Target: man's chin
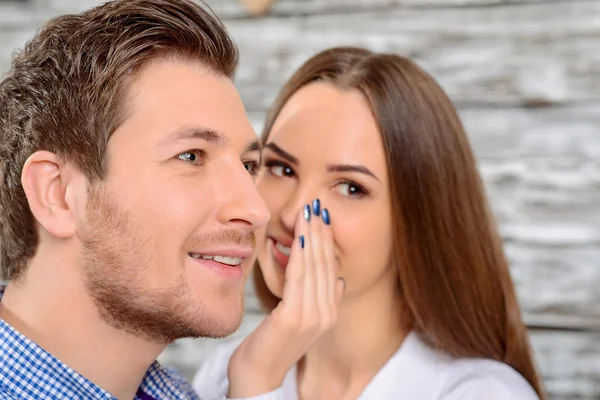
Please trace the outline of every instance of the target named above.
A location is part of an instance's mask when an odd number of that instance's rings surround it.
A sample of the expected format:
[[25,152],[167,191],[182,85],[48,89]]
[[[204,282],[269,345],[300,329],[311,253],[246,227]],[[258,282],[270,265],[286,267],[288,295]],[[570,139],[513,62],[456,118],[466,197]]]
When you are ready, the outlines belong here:
[[212,338],[224,338],[236,332],[240,327],[243,320],[245,304],[243,296],[239,296],[234,302],[232,298],[228,299],[224,298],[214,304],[204,303],[202,315],[202,320],[198,322],[197,328],[200,334],[199,337]]
[[238,312],[237,315],[231,314],[225,316],[221,315],[214,320],[210,323],[203,324],[201,337],[210,338],[224,338],[229,336],[236,332],[240,327],[242,323],[243,317],[243,312]]

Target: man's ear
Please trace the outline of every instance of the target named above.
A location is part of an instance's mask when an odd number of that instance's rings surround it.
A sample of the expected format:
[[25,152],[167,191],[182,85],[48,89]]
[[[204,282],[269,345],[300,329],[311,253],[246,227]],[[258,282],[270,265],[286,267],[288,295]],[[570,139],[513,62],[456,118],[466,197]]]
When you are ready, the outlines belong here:
[[38,151],[31,155],[25,163],[22,171],[21,180],[31,211],[38,223],[48,232],[56,237],[65,238],[73,236],[76,232],[76,215],[67,195],[70,187],[72,176],[67,165],[56,154],[46,151]]

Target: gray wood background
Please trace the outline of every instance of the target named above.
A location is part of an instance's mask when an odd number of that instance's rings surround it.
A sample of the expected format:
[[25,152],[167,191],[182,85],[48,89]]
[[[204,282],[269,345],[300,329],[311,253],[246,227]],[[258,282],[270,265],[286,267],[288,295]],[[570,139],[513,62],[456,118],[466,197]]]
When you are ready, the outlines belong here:
[[[208,0],[240,46],[241,62],[237,83],[254,126],[260,131],[264,114],[282,83],[305,59],[324,48],[344,44],[360,45],[379,51],[395,52],[412,57],[433,74],[456,102],[476,152],[489,195],[503,235],[514,278],[537,357],[551,399],[600,399],[600,78],[600,0],[278,0],[267,17],[251,18],[237,0]],[[6,68],[13,50],[21,47],[50,16],[85,9],[102,1],[94,0],[31,0],[24,2],[0,0],[0,69]],[[162,362],[180,369],[190,378],[203,354],[219,342],[214,340],[183,340],[170,346],[161,357]],[[248,309],[243,327],[233,337],[243,336],[263,319],[248,287]]]

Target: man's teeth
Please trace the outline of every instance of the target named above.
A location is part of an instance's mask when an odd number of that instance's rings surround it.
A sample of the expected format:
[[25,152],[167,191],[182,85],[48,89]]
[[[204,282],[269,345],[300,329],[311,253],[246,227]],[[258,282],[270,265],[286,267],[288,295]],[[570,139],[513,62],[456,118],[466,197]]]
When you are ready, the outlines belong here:
[[192,253],[190,256],[195,259],[199,259],[201,258],[205,260],[212,260],[221,263],[233,266],[236,266],[242,263],[242,258],[238,257],[220,256],[210,256]]
[[277,241],[276,246],[279,251],[287,256],[290,256],[291,252],[291,247],[287,247],[278,242]]

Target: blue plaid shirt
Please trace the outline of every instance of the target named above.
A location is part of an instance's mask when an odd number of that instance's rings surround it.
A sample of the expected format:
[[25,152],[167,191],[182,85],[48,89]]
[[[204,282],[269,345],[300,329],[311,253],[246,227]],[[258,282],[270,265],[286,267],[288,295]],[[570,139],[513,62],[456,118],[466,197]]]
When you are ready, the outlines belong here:
[[[6,322],[0,319],[0,400],[59,399],[85,400],[90,399],[116,399],[116,398],[67,366],[23,335]],[[179,375],[173,371],[164,368],[156,361],[151,366],[145,376],[134,400],[165,400],[182,399],[199,400],[190,385]],[[5,288],[0,285],[0,302]]]

